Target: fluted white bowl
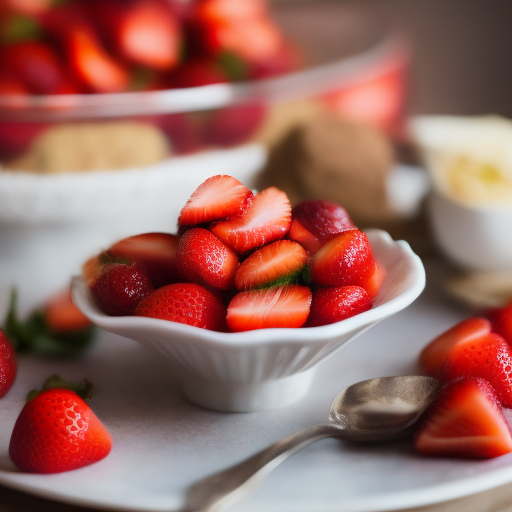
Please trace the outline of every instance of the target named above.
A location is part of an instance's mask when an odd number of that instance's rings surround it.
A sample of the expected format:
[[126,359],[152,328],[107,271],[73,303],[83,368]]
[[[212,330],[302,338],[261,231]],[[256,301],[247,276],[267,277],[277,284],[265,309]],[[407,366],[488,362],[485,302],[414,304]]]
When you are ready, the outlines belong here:
[[90,289],[79,276],[75,277],[72,284],[73,301],[92,322],[107,331],[133,339],[158,351],[167,358],[179,372],[184,393],[194,403],[215,410],[234,412],[258,411],[284,406],[301,398],[308,390],[315,370],[319,364],[339,349],[379,322],[405,308],[419,296],[425,286],[425,273],[421,260],[404,241],[394,241],[385,231],[371,230],[368,234],[375,257],[385,266],[387,273],[383,287],[375,299],[373,308],[361,314],[333,324],[309,328],[284,328],[262,329],[238,333],[224,333],[211,331],[173,322],[143,317],[114,317],[106,315],[100,310]]

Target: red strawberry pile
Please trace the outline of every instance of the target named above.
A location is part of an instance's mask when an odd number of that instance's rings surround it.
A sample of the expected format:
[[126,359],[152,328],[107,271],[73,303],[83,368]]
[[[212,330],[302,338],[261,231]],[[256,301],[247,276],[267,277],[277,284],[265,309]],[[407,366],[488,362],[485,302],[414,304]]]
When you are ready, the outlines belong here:
[[227,81],[259,78],[289,71],[297,65],[295,52],[271,18],[264,0],[92,0],[1,0],[0,9],[0,94],[48,94],[101,93],[197,86]]
[[465,319],[431,341],[420,354],[420,366],[425,373],[435,377],[444,385],[435,401],[425,415],[416,433],[415,446],[418,451],[426,455],[449,456],[472,458],[490,458],[512,452],[512,433],[508,422],[503,413],[503,408],[512,408],[512,305],[490,311],[483,317],[473,317]]
[[255,194],[232,176],[218,175],[208,179],[196,189],[184,206],[179,217],[177,234],[163,233],[144,233],[121,240],[87,262],[83,268],[84,279],[94,293],[101,310],[110,315],[136,315],[168,320],[217,331],[235,332],[278,327],[311,327],[334,323],[368,310],[383,283],[386,273],[384,267],[376,261],[366,234],[359,230],[342,207],[327,201],[305,201],[292,208],[286,194],[273,186]]

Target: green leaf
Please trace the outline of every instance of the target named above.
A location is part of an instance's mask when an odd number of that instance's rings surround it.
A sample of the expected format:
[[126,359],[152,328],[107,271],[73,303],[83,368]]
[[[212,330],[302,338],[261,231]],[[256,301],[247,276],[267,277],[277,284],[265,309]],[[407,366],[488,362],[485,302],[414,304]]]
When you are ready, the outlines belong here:
[[227,51],[222,51],[217,58],[217,62],[230,81],[240,81],[249,78],[249,66],[238,56],[234,53]]
[[50,389],[61,388],[70,390],[74,392],[84,400],[89,400],[92,396],[93,384],[86,379],[76,382],[71,382],[61,378],[59,375],[55,374],[45,380],[40,391],[35,389],[30,391],[27,396],[27,401],[28,401],[34,398],[42,391]]
[[2,26],[1,39],[4,44],[11,44],[24,41],[38,40],[42,35],[42,31],[38,22],[32,17],[20,14],[12,17]]

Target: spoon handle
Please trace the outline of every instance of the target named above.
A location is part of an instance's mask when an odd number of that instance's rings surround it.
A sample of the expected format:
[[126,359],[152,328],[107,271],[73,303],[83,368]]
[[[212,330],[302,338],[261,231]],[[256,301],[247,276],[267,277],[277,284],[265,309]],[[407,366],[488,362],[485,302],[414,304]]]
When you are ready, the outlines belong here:
[[308,428],[287,437],[281,440],[238,464],[211,476],[197,483],[189,490],[187,498],[187,509],[196,512],[221,512],[253,493],[263,482],[270,472],[291,455],[314,441],[328,437],[335,437],[341,435],[342,429],[326,424]]

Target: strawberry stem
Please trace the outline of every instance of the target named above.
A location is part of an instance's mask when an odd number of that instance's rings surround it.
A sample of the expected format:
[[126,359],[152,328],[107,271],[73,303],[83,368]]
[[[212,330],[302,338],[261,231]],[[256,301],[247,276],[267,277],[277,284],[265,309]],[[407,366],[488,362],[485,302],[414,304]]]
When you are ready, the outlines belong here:
[[91,382],[86,379],[76,382],[71,382],[61,378],[59,375],[55,374],[45,380],[40,390],[34,389],[29,392],[27,396],[27,401],[29,401],[37,396],[42,391],[58,388],[70,390],[74,392],[84,400],[89,400],[92,396],[92,392],[93,386]]

